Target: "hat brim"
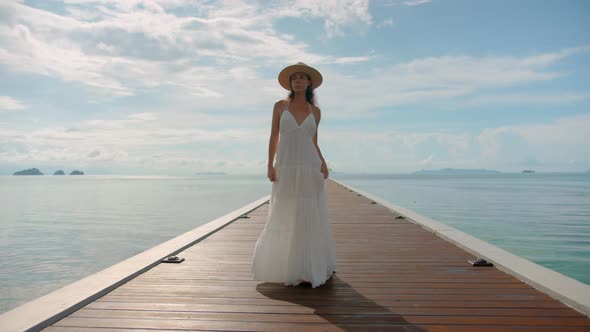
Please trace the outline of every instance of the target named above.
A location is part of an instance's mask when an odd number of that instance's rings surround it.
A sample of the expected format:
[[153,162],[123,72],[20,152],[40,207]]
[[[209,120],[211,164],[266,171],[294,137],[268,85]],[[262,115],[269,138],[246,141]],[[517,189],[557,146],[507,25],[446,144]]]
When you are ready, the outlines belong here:
[[312,89],[316,89],[318,87],[322,84],[323,78],[320,72],[314,68],[307,65],[296,64],[285,67],[279,74],[278,77],[279,84],[288,91],[292,91],[290,81],[291,75],[298,72],[302,72],[307,74],[310,76],[312,84]]

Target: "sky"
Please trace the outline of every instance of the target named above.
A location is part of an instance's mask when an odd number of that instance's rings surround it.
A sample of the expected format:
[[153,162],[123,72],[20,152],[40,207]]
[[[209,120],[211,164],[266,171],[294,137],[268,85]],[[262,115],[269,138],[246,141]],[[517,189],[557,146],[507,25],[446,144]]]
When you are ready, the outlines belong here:
[[361,0],[283,1],[111,0],[22,1],[1,0],[0,11],[0,176],[35,167],[47,175],[60,170],[83,170],[86,174],[159,175],[188,176],[202,172],[222,172],[236,174],[266,174],[273,103],[288,96],[276,79],[281,68],[300,61],[319,69],[325,81],[315,92],[322,115],[318,130],[318,144],[332,172],[355,173],[410,173],[422,169],[461,168],[519,172],[526,168],[542,172],[579,172],[590,168],[590,1],[550,0],[546,1],[398,0],[366,1]]

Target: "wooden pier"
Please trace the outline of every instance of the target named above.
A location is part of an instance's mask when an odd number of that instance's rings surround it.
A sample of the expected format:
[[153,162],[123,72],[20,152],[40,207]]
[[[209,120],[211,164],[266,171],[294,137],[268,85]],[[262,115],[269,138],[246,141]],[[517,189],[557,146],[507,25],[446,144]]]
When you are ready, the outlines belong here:
[[47,332],[62,331],[366,331],[446,331],[450,332],[473,331],[590,331],[590,318],[495,267],[473,267],[467,262],[475,256],[408,220],[399,218],[397,213],[329,179],[326,183],[336,248],[337,272],[326,284],[316,288],[253,281],[250,264],[255,243],[264,226],[268,211],[268,204],[264,204],[215,233],[176,255],[187,260],[178,264],[161,263],[42,330]]

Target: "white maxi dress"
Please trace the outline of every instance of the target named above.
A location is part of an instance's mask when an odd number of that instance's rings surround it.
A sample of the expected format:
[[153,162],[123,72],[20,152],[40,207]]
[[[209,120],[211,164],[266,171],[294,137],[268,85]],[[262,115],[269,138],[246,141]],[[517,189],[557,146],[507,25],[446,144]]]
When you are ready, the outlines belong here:
[[309,104],[309,114],[299,125],[288,109],[289,102],[287,102],[280,116],[279,137],[276,160],[274,165],[278,179],[272,183],[268,217],[264,228],[258,238],[252,258],[251,267],[255,280],[293,285],[297,285],[304,281],[310,282],[313,288],[320,286],[329,279],[336,268],[332,227],[330,223],[323,175],[321,171],[321,160],[313,142],[317,126]]

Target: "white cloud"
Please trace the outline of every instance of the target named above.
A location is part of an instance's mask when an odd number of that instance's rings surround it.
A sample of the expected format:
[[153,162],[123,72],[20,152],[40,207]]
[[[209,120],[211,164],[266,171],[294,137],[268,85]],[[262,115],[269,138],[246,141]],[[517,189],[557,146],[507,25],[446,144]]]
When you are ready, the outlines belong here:
[[[354,75],[346,74],[348,69],[380,58],[374,54],[340,57],[312,53],[308,44],[275,30],[272,22],[285,17],[295,17],[305,20],[320,18],[337,26],[332,33],[344,26],[373,24],[366,1],[314,1],[280,2],[270,6],[262,6],[252,2],[210,3],[206,4],[177,1],[67,1],[70,16],[61,15],[15,3],[0,5],[0,10],[6,11],[8,19],[0,27],[0,64],[13,71],[34,73],[80,83],[99,93],[94,100],[156,92],[167,97],[178,105],[198,105],[204,110],[244,108],[259,109],[273,103],[282,92],[271,72],[277,72],[285,63],[303,61],[317,66],[325,75],[325,85],[319,90],[320,100],[330,100],[326,107],[339,110],[332,113],[336,117],[373,117],[373,109],[419,103],[450,105],[449,101],[481,92],[488,93],[490,88],[509,87],[561,77],[564,73],[551,70],[550,66],[569,56],[590,51],[588,47],[569,48],[550,53],[519,57],[490,56],[481,58],[466,56],[433,56],[380,67]],[[554,94],[552,102],[579,100],[584,96],[565,92],[561,95]],[[503,100],[521,103],[526,99],[534,100],[535,95],[528,97],[504,96]],[[491,98],[483,95],[466,102],[465,106],[471,106]],[[194,16],[175,16],[173,10],[188,9]],[[341,94],[353,97],[348,101],[341,100]]]
[[[541,146],[562,145],[566,146],[571,145],[582,144],[590,142],[590,115],[582,115],[558,119],[554,123],[536,124],[531,124],[515,126],[508,126],[499,128],[499,130],[503,130],[514,133],[525,139],[528,143]],[[584,154],[587,156],[590,152]]]
[[394,26],[393,25],[393,19],[391,18],[389,18],[384,20],[375,27],[379,29],[383,28],[388,27]]
[[[387,67],[381,67],[356,75],[343,74],[334,67],[329,67],[325,72],[325,84],[319,89],[320,99],[331,101],[326,110],[335,109],[329,117],[349,117],[353,114],[357,117],[372,117],[373,110],[379,108],[395,108],[404,105],[426,105],[433,110],[475,106],[486,104],[507,104],[570,103],[587,99],[588,95],[584,93],[563,92],[559,93],[518,93],[498,94],[495,89],[516,87],[535,82],[552,80],[562,77],[564,73],[552,71],[550,66],[567,56],[588,52],[586,46],[561,50],[551,53],[521,57],[513,56],[489,56],[481,58],[466,56],[445,56],[417,59]],[[339,97],[346,95],[346,100]]]
[[388,0],[390,1],[384,3],[384,6],[393,6],[397,5],[402,4],[406,6],[414,6],[431,3],[433,1],[431,0]]
[[[233,129],[209,129],[209,125],[193,128],[194,123],[180,117],[168,119],[150,113],[133,115],[117,120],[99,120],[85,121],[66,128],[46,128],[32,131],[8,129],[0,130],[0,161],[5,164],[53,165],[60,164],[91,165],[114,169],[140,167],[147,174],[192,174],[196,168],[203,171],[250,172],[263,172],[268,143],[268,130],[264,127],[244,124]],[[408,132],[396,130],[372,130],[324,128],[320,136],[320,146],[331,167],[335,170],[349,172],[411,172],[421,168],[485,168],[506,171],[519,171],[523,168],[533,166],[537,171],[584,170],[590,166],[590,154],[586,146],[590,139],[590,115],[560,118],[553,122],[488,128],[477,134],[444,131]]]
[[[16,71],[34,73],[49,76],[58,77],[66,81],[78,81],[92,87],[108,90],[119,95],[132,95],[130,88],[124,86],[122,82],[114,77],[117,69],[132,66],[133,62],[124,59],[100,57],[84,54],[78,45],[67,40],[61,40],[47,41],[36,37],[26,25],[18,24],[12,27],[0,26],[0,37],[5,41],[0,49],[0,63],[4,64],[9,70]],[[108,74],[109,69],[113,75]]]
[[430,3],[433,0],[406,0],[408,1],[404,1],[403,4],[409,6],[413,6]]
[[[248,69],[250,73],[291,62],[304,61],[317,64],[326,63],[351,64],[370,60],[368,56],[336,57],[316,54],[308,51],[309,46],[275,30],[272,23],[283,17],[314,17],[326,20],[329,34],[336,34],[348,24],[371,24],[367,1],[316,1],[281,2],[271,6],[239,1],[198,4],[175,1],[67,1],[65,9],[68,14],[62,15],[16,3],[7,3],[0,6],[7,19],[0,27],[0,63],[12,71],[34,73],[81,83],[89,87],[117,96],[137,95],[138,90],[166,85],[187,87],[187,93],[204,98],[218,98],[227,96],[229,89],[219,90],[214,85],[225,86],[228,77],[225,71]],[[196,16],[176,16],[171,9],[180,9],[196,12]]]
[[[78,165],[86,168],[108,170],[116,173],[135,169],[138,173],[151,174],[180,174],[189,175],[199,171],[212,171],[251,172],[262,169],[258,164],[265,154],[268,131],[255,128],[219,129],[207,127],[219,119],[210,119],[196,114],[183,117],[177,114],[165,118],[151,112],[134,114],[115,120],[94,119],[73,124],[68,127],[49,127],[33,130],[0,129],[0,162],[6,165],[33,165],[47,167],[62,165]],[[191,121],[201,118],[201,123]]]
[[481,159],[489,164],[506,166],[510,165],[515,168],[530,164],[533,159],[537,165],[548,170],[571,170],[572,166],[581,167],[568,162],[575,159],[586,168],[590,165],[590,153],[586,146],[590,140],[590,115],[581,115],[562,118],[550,123],[545,123],[507,126],[484,129],[477,138],[480,148]]
[[584,115],[562,118],[546,123],[531,123],[524,125],[487,128],[476,134],[469,133],[440,131],[430,132],[406,132],[394,130],[375,131],[350,129],[338,131],[325,129],[320,138],[324,153],[340,171],[393,172],[411,172],[421,168],[484,168],[510,172],[519,172],[524,168],[533,166],[537,171],[582,171],[590,168],[590,153],[586,146],[590,139],[590,116]]
[[127,116],[130,119],[134,119],[142,121],[152,121],[158,119],[156,118],[158,117],[151,113],[138,113]]
[[356,27],[359,24],[366,26],[372,25],[372,18],[368,10],[369,4],[369,0],[325,0],[321,1],[309,0],[296,0],[287,5],[290,11],[285,11],[283,6],[278,12],[289,13],[293,16],[300,17],[305,17],[310,16],[324,18],[324,29],[328,38],[345,35],[344,28],[348,26]]
[[9,96],[0,96],[0,111],[10,111],[26,109],[26,106],[20,101],[13,98]]
[[508,104],[511,105],[535,105],[562,104],[573,103],[585,100],[589,98],[590,94],[579,94],[566,92],[559,94],[555,93],[545,94],[515,93],[494,94],[492,93],[480,96],[468,97],[462,99],[448,105],[451,108],[475,107],[485,105],[487,106]]
[[418,164],[422,166],[427,168],[432,167],[433,162],[435,157],[434,156],[433,154],[430,154],[428,157],[418,162]]

